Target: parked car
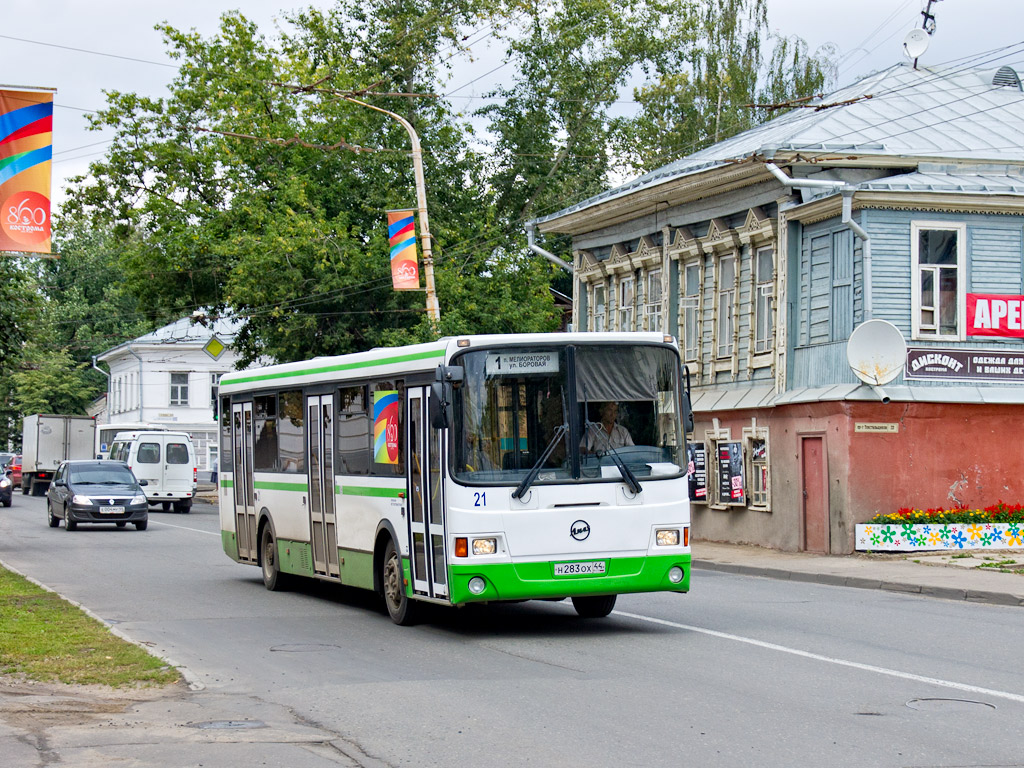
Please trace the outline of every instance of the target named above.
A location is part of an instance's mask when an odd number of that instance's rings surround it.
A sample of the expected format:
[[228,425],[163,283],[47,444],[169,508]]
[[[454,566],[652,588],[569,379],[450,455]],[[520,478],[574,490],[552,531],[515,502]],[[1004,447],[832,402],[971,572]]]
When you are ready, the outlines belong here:
[[15,455],[11,461],[7,463],[7,469],[11,471],[11,481],[14,487],[20,486],[22,481],[22,455]]
[[4,507],[9,507],[12,505],[13,491],[13,486],[10,469],[0,469],[0,503]]
[[61,463],[47,492],[47,511],[49,526],[55,529],[64,519],[66,530],[74,531],[79,523],[114,523],[120,528],[132,522],[139,531],[148,527],[148,503],[142,487],[146,482],[137,480],[134,474],[121,462],[109,460],[74,460]]
[[12,452],[8,452],[0,452],[0,470],[4,469],[7,465],[14,458],[15,454]]

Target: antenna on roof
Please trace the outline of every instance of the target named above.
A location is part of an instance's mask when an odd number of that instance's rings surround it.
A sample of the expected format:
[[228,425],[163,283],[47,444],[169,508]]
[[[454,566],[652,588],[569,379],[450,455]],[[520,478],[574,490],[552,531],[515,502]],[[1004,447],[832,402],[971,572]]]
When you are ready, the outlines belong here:
[[936,16],[931,12],[933,3],[941,0],[927,0],[927,7],[920,13],[924,18],[920,29],[911,30],[904,39],[904,52],[913,62],[914,69],[917,69],[917,59],[927,51],[930,36],[934,34],[936,27]]

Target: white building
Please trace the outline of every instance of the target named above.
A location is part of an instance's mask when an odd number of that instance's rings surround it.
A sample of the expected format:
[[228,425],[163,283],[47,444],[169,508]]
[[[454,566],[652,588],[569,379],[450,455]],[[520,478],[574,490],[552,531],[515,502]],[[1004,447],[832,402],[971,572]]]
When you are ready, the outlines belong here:
[[106,362],[109,369],[106,409],[97,415],[97,423],[151,423],[190,433],[195,445],[200,475],[211,470],[218,451],[216,413],[218,383],[221,375],[235,369],[238,356],[229,348],[242,322],[231,318],[208,321],[205,326],[184,318],[97,355],[96,362]]

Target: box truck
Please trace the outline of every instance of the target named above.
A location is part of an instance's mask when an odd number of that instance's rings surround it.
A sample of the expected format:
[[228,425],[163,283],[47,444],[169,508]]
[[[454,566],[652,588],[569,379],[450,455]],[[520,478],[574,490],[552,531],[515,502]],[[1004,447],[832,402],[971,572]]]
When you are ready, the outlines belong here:
[[56,470],[63,460],[93,458],[95,443],[95,421],[93,417],[49,414],[33,414],[25,417],[23,422],[22,463],[22,494],[42,495],[46,490]]

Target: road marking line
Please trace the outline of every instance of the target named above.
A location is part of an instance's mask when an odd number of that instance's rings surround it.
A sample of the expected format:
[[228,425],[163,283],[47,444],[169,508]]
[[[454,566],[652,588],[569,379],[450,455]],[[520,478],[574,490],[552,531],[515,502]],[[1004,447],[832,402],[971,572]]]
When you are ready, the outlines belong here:
[[1024,704],[1024,695],[996,690],[934,678],[827,656],[741,636],[709,629],[621,611],[614,611],[613,614],[638,620],[699,633],[810,659],[907,680],[924,683],[966,692],[1001,698]]
[[208,535],[221,536],[220,532],[212,532],[193,528],[185,526],[176,525],[163,522],[156,521],[150,518],[150,524],[159,525],[206,534]]

